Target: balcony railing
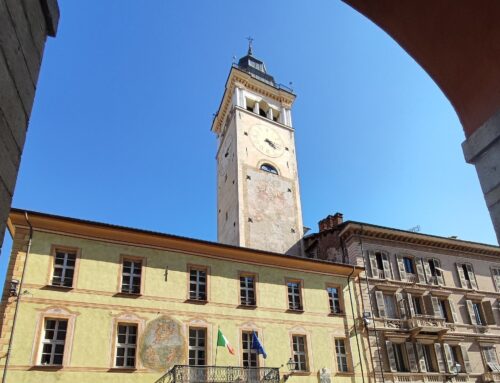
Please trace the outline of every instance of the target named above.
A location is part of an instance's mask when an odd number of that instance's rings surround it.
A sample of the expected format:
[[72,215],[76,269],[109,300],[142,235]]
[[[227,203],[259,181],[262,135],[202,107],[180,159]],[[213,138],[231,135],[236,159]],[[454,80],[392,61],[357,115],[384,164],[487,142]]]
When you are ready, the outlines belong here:
[[241,382],[258,383],[256,382],[273,383],[279,383],[280,379],[279,369],[266,367],[260,368],[253,368],[213,366],[196,366],[176,365],[169,371],[154,383],[218,383]]
[[442,332],[448,330],[445,319],[433,316],[423,315],[419,315],[421,316],[416,316],[407,320],[407,325],[409,330],[412,331],[419,330],[417,331],[436,332]]
[[487,372],[483,374],[482,377],[483,382],[487,383],[492,382],[500,382],[500,372]]
[[417,283],[418,281],[418,276],[415,274],[410,273],[406,273],[406,282],[413,283]]
[[395,383],[460,383],[467,383],[471,382],[476,379],[470,379],[467,374],[449,375],[451,374],[434,373],[430,372],[431,373],[383,373],[388,376],[386,376],[386,381],[391,381]]

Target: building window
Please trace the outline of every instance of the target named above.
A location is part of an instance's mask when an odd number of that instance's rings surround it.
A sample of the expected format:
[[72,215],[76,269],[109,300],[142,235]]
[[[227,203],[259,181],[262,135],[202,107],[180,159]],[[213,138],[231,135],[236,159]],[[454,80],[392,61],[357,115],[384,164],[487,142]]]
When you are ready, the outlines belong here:
[[[252,348],[252,332],[242,332],[242,340],[243,362],[243,367],[247,368],[250,367],[258,367],[258,355],[256,350]],[[256,333],[256,334],[258,338],[258,333]]]
[[342,312],[341,308],[340,301],[339,291],[337,287],[327,287],[327,291],[329,299],[330,311],[333,314],[341,314]]
[[69,287],[73,286],[74,273],[75,269],[76,257],[76,252],[69,252],[60,250],[56,250],[54,258],[54,267],[52,281],[53,286]]
[[466,373],[464,359],[462,354],[462,350],[460,346],[450,346],[451,352],[451,356],[453,360],[453,365],[459,364],[461,368],[460,367],[460,371],[457,372],[459,373]]
[[483,354],[484,360],[489,371],[498,372],[500,372],[500,365],[499,365],[495,346],[485,346],[481,348]]
[[427,372],[437,372],[437,370],[433,362],[431,346],[429,345],[422,345],[424,360],[426,367]]
[[207,301],[207,273],[205,269],[190,268],[189,273],[190,277],[189,286],[189,299],[203,301]]
[[424,270],[427,278],[427,282],[431,284],[438,285],[444,285],[444,280],[439,260],[433,259],[424,260]]
[[468,289],[478,289],[477,283],[475,277],[472,265],[468,263],[461,264],[457,263],[456,265],[458,277],[459,277],[461,287]]
[[421,297],[417,296],[412,296],[412,301],[414,310],[416,315],[423,315],[422,304]]
[[495,267],[491,269],[492,273],[492,275],[496,291],[499,292],[500,292],[500,268],[496,267]]
[[131,368],[135,368],[136,358],[137,332],[137,324],[118,323],[117,328],[116,353],[115,367]]
[[402,345],[400,344],[393,343],[394,355],[396,366],[396,368],[398,372],[407,372],[409,371],[404,356]]
[[308,371],[307,359],[306,336],[302,335],[292,335],[293,351],[293,359],[295,363],[295,371]]
[[142,263],[140,260],[136,260],[124,259],[122,267],[122,283],[121,292],[129,294],[140,294],[141,290],[141,281]]
[[63,361],[68,321],[65,319],[59,319],[45,318],[44,325],[44,335],[42,340],[40,365],[62,365]]
[[291,281],[287,282],[288,295],[288,299],[289,309],[292,310],[296,310],[300,311],[303,310],[301,299],[301,283],[297,281]]
[[386,314],[385,316],[388,318],[398,318],[397,312],[396,311],[396,307],[395,300],[393,295],[384,294],[384,302]]
[[451,323],[452,323],[452,321],[449,315],[447,305],[448,307],[448,301],[443,299],[439,299],[439,306],[441,317],[445,319],[446,322]]
[[240,275],[240,304],[246,306],[256,306],[255,281],[255,275]]
[[206,328],[189,328],[189,366],[201,366],[206,365]]
[[405,272],[411,274],[415,274],[415,271],[413,261],[411,258],[407,257],[403,257],[403,262],[405,270]]
[[262,170],[276,175],[278,175],[278,170],[273,166],[269,164],[265,163],[260,166],[261,171]]
[[347,353],[345,345],[345,340],[343,339],[335,339],[335,345],[337,364],[337,371],[340,372],[348,372],[348,364]]
[[481,325],[486,325],[483,314],[482,313],[481,303],[476,302],[472,302],[472,306],[474,315],[476,320],[477,325],[483,326]]

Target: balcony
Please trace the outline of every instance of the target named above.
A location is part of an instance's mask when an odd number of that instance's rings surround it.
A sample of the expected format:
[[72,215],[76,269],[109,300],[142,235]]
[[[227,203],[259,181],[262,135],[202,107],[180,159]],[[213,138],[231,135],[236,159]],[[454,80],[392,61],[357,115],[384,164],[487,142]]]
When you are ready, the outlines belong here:
[[467,374],[461,374],[455,375],[439,373],[430,372],[428,373],[384,373],[386,376],[386,381],[391,381],[394,383],[470,383],[475,382],[475,379],[469,378]]
[[406,277],[405,281],[411,283],[416,283],[420,280],[418,280],[418,275],[410,273],[406,273]]
[[487,372],[482,375],[482,381],[486,383],[493,382],[500,382],[500,372]]
[[251,368],[219,366],[197,366],[175,365],[172,369],[154,383],[206,383],[253,382],[280,383],[280,376],[278,368],[270,368],[266,367],[260,368]]
[[417,316],[407,320],[407,327],[414,335],[420,332],[437,333],[441,334],[446,333],[449,329],[446,323],[444,318],[439,318],[434,316],[422,315]]

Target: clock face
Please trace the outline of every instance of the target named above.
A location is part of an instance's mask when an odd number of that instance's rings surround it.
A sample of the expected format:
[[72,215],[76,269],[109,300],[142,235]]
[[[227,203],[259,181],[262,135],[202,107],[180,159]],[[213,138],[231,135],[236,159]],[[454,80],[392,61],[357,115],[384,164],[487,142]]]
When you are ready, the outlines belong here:
[[276,132],[271,128],[267,126],[263,125],[253,125],[250,130],[249,136],[254,146],[262,153],[270,157],[278,157],[282,155],[284,151],[284,145],[282,141],[277,132]]

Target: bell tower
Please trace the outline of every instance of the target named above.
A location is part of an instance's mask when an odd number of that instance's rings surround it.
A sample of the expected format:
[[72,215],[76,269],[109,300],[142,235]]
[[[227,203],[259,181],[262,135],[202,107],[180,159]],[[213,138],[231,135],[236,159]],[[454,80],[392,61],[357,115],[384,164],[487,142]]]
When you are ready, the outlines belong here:
[[268,74],[264,62],[254,57],[250,43],[248,53],[232,66],[226,83],[225,90],[219,109],[213,121],[212,130],[217,136],[217,187],[218,209],[217,213],[218,231],[218,242],[227,244],[292,255],[302,255],[302,247],[303,227],[294,136],[291,114],[291,108],[296,96],[289,89],[277,84],[272,76]]

